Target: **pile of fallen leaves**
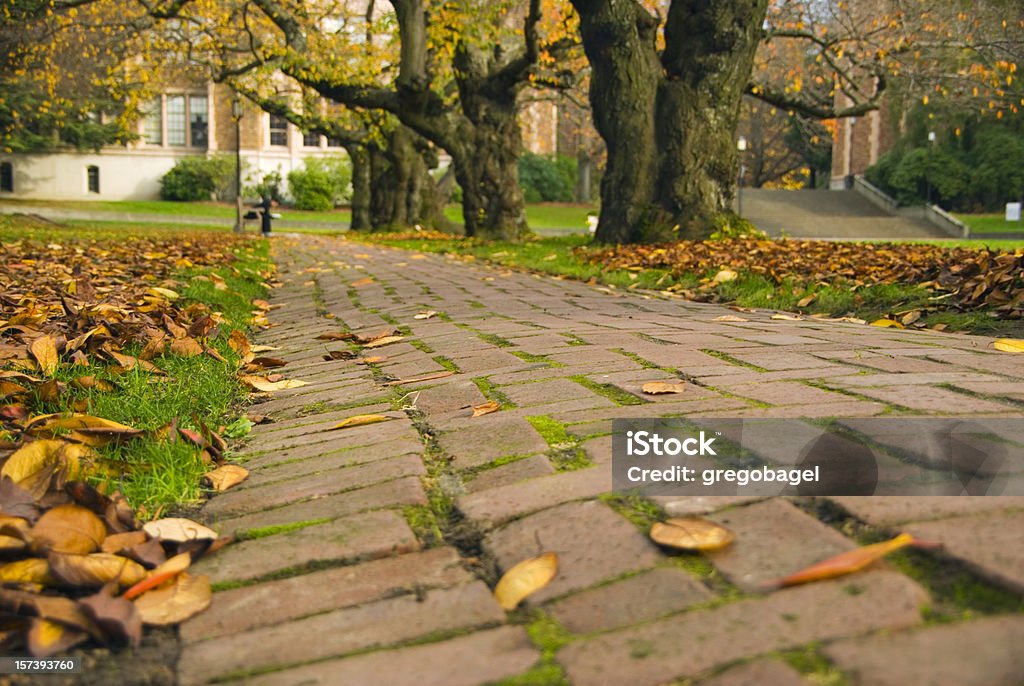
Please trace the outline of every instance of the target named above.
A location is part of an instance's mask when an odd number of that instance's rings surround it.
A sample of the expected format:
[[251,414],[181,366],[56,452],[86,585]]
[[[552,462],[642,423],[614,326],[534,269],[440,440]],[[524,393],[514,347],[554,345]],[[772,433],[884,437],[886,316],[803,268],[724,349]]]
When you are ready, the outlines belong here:
[[911,284],[951,293],[953,302],[966,309],[989,307],[1000,317],[1014,319],[1024,318],[1024,249],[1013,252],[952,248],[923,244],[886,244],[762,239],[750,237],[701,242],[685,241],[671,244],[619,246],[605,249],[577,248],[577,254],[588,262],[605,265],[609,269],[662,269],[675,276],[728,269],[762,275],[777,283],[792,280],[809,284],[820,283],[853,287],[890,283]]
[[139,645],[143,626],[176,624],[205,609],[212,599],[208,577],[189,575],[186,571],[193,560],[226,542],[209,529],[189,520],[169,518],[151,521],[141,528],[131,508],[118,493],[108,496],[77,478],[83,473],[83,446],[63,440],[43,439],[28,442],[3,460],[0,470],[0,610],[0,646],[5,652],[26,650],[34,656],[50,656],[90,639],[110,645]]
[[[234,237],[211,235],[169,238],[127,238],[117,241],[70,240],[55,244],[21,240],[0,245],[0,646],[14,651],[24,649],[37,656],[50,656],[91,638],[104,643],[138,645],[143,624],[174,624],[205,608],[211,600],[208,580],[185,572],[194,559],[222,543],[212,530],[184,519],[159,519],[140,527],[132,508],[119,493],[107,494],[88,484],[85,479],[116,469],[96,449],[132,440],[185,441],[214,469],[205,478],[215,490],[223,490],[245,478],[245,469],[224,463],[225,441],[194,417],[195,430],[171,424],[148,432],[90,414],[86,398],[71,402],[72,413],[32,414],[40,402],[61,405],[70,397],[67,385],[54,374],[64,364],[82,369],[70,384],[95,392],[117,392],[117,375],[137,367],[159,379],[167,376],[152,360],[163,354],[183,356],[207,355],[225,361],[210,342],[219,335],[224,317],[201,303],[184,304],[174,274],[193,267],[232,269]],[[244,334],[234,330],[228,342],[245,363],[254,361]],[[257,324],[265,324],[269,304],[257,300],[253,316]],[[212,273],[191,278],[210,281],[217,291],[229,288],[222,278]]]

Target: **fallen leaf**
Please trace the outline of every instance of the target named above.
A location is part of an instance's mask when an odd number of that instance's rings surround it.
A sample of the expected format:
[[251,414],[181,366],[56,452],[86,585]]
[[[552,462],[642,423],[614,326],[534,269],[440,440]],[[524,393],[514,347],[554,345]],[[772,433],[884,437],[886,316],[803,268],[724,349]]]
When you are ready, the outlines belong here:
[[797,302],[797,307],[804,308],[808,306],[817,299],[817,295],[813,293],[804,297]]
[[349,351],[339,350],[329,350],[323,357],[323,361],[332,361],[352,359],[356,357],[355,353]]
[[548,585],[558,572],[558,557],[556,553],[548,552],[537,557],[526,559],[516,564],[505,573],[498,582],[494,590],[494,596],[499,605],[507,611],[515,609],[523,599]]
[[55,579],[50,570],[50,566],[46,559],[40,558],[28,558],[15,561],[0,566],[0,583],[9,584],[28,584],[51,585],[55,583]]
[[363,345],[363,347],[368,349],[380,347],[398,342],[404,340],[404,337],[399,335],[391,335],[389,336],[385,336],[371,341]]
[[296,388],[308,385],[308,382],[292,379],[284,379],[277,381],[271,381],[267,378],[247,375],[240,375],[239,378],[242,383],[258,391],[269,392]]
[[374,283],[374,279],[370,277],[365,277],[350,283],[350,286],[354,288],[358,288],[369,285]]
[[713,321],[732,322],[748,322],[749,320],[745,318],[734,315],[721,315],[723,316],[716,317]]
[[26,636],[28,652],[33,656],[39,658],[49,657],[66,651],[89,638],[88,634],[55,621],[41,618],[33,618]]
[[316,340],[344,341],[355,340],[357,335],[349,332],[342,333],[332,332],[327,333],[321,334],[315,337]]
[[493,400],[473,407],[472,417],[478,417],[499,411],[502,408],[499,402]]
[[735,536],[730,530],[716,523],[698,517],[670,519],[664,522],[657,522],[651,527],[650,536],[655,542],[665,546],[686,550],[712,551],[726,547],[734,540]]
[[170,345],[170,353],[184,357],[191,357],[199,355],[204,352],[203,346],[193,338],[188,337],[177,338],[172,341]]
[[797,321],[803,321],[803,317],[798,316],[784,313],[777,313],[772,315],[770,319],[774,320]]
[[423,310],[412,317],[416,320],[426,320],[431,318],[439,314],[435,311],[431,310]]
[[683,393],[686,388],[686,384],[681,382],[669,382],[655,381],[643,384],[642,388],[642,392],[653,395],[664,394],[674,394]]
[[13,483],[31,494],[35,499],[39,499],[48,490],[52,476],[61,464],[60,450],[66,443],[60,440],[46,439],[28,442],[9,456],[0,471],[0,478],[9,478]]
[[905,328],[902,324],[894,320],[887,318],[882,318],[871,322],[871,326],[886,328],[894,328],[901,329]]
[[287,365],[287,361],[279,358],[267,357],[256,357],[249,362],[249,364],[258,366],[266,369],[279,368]]
[[920,320],[922,316],[922,312],[919,310],[915,310],[910,312],[905,315],[900,319],[900,323],[905,326],[909,326]]
[[1024,340],[1020,339],[997,339],[993,344],[994,348],[1001,351],[1013,353],[1024,353]]
[[368,356],[360,359],[356,364],[375,364],[386,361],[388,358],[385,356]]
[[334,430],[343,429],[378,423],[392,420],[395,417],[377,414],[371,414],[367,415],[357,415],[350,417],[332,426],[327,430]]
[[130,600],[158,586],[175,577],[189,567],[192,561],[192,556],[186,552],[168,559],[149,573],[147,578],[137,583],[125,591],[123,597]]
[[721,269],[712,280],[711,284],[719,284],[735,280],[738,276],[737,272],[730,269]]
[[164,518],[148,522],[143,526],[143,530],[152,537],[171,542],[184,542],[197,539],[216,539],[218,535],[211,529],[191,520],[184,518]]
[[30,533],[33,549],[38,552],[52,552],[84,555],[98,550],[106,536],[106,529],[102,520],[91,511],[78,505],[69,504],[55,507],[44,513],[33,527]]
[[131,532],[117,533],[108,535],[101,546],[101,551],[109,553],[119,553],[124,550],[147,541],[148,537],[144,531],[129,531]]
[[765,588],[785,587],[832,578],[856,572],[894,551],[915,543],[912,535],[903,533],[892,539],[850,550],[805,568],[793,574],[765,584]]
[[56,341],[51,335],[44,335],[34,340],[29,347],[31,353],[38,363],[40,368],[45,375],[49,376],[53,374],[59,363],[59,356],[57,350]]
[[85,613],[97,625],[107,638],[119,643],[127,643],[137,648],[142,638],[142,620],[134,604],[127,599],[114,596],[114,585],[108,585],[94,595],[82,598],[79,602]]
[[225,464],[203,475],[203,480],[209,482],[214,491],[223,492],[244,481],[249,476],[249,471],[240,465]]
[[85,555],[51,553],[48,557],[51,573],[65,584],[77,587],[101,587],[109,583],[114,582],[123,587],[131,586],[146,578],[146,570],[139,564],[131,559],[110,553],[100,553]]
[[147,592],[135,600],[135,605],[144,624],[155,625],[165,625],[178,624],[206,609],[212,601],[212,592],[208,577],[204,575],[193,577],[186,573],[181,573],[175,579],[172,585]]

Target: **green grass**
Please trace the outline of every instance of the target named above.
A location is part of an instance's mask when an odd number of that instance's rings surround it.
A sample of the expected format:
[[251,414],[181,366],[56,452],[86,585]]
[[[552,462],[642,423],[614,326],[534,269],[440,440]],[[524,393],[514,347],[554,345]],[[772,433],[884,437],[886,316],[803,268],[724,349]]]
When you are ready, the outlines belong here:
[[[64,201],[42,200],[18,200],[4,199],[4,205],[17,205],[50,207],[66,209],[129,213],[158,214],[181,216],[230,218],[236,217],[236,207],[234,203],[200,202],[179,202],[155,200],[147,201]],[[349,224],[351,217],[349,209],[339,209],[321,212],[296,210],[284,206],[276,211],[281,212],[284,220],[301,221],[310,221]]]
[[[538,203],[526,205],[527,223],[532,230],[561,229],[571,229],[581,233],[587,233],[587,212],[597,212],[597,207],[592,205],[581,205],[565,203]],[[463,224],[462,206],[454,203],[445,207],[444,214],[450,221],[459,226]]]
[[995,233],[1024,233],[1024,222],[1007,222],[1003,213],[997,214],[957,214],[955,217],[965,224],[969,226],[972,232]]

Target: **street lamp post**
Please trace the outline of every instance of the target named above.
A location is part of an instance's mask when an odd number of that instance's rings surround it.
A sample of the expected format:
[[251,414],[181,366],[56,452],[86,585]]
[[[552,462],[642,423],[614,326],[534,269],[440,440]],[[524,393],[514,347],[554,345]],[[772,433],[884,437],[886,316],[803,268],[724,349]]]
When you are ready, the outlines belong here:
[[737,149],[739,153],[740,161],[737,196],[737,215],[743,216],[742,200],[743,187],[745,172],[745,152],[747,149],[747,140],[744,136],[740,136],[737,141]]
[[926,172],[926,206],[930,206],[932,203],[932,187],[931,180],[932,158],[932,150],[936,139],[936,135],[934,131],[928,131],[928,142]]
[[232,115],[235,124],[236,142],[236,155],[235,176],[236,198],[236,223],[234,229],[235,232],[242,232],[243,228],[242,198],[241,175],[240,134],[240,123],[243,111],[241,101],[236,97],[232,102]]

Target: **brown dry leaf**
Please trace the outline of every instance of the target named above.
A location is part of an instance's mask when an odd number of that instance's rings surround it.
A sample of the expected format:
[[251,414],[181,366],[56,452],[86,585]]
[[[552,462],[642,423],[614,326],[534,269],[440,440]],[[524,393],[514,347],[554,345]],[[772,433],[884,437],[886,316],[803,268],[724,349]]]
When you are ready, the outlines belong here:
[[385,356],[368,356],[360,359],[357,363],[364,364],[375,364],[386,361],[389,358]]
[[142,638],[142,621],[134,604],[125,598],[114,596],[114,585],[108,585],[94,595],[83,598],[79,602],[84,612],[102,631],[106,637],[120,643],[127,643],[137,648]]
[[227,464],[221,466],[216,469],[204,474],[202,478],[209,483],[213,489],[218,492],[223,492],[244,481],[249,476],[249,471],[240,465]]
[[701,518],[694,517],[690,518],[676,518],[654,524],[651,529],[650,534],[651,539],[662,545],[685,550],[693,550],[710,551],[724,548],[734,540],[735,536],[730,530],[716,523]]
[[431,318],[439,314],[435,311],[431,310],[423,310],[412,317],[416,320],[426,320]]
[[326,354],[322,356],[324,361],[335,361],[352,359],[356,357],[355,353],[349,351],[339,350],[329,350]]
[[900,319],[900,323],[904,326],[910,326],[922,318],[922,312],[919,310],[915,310],[910,312],[905,315]]
[[851,550],[810,566],[789,576],[764,584],[765,588],[772,588],[789,586],[832,578],[856,572],[894,551],[915,543],[913,536],[904,533],[892,539]]
[[126,557],[103,552],[86,555],[51,553],[48,557],[52,574],[65,584],[77,587],[101,587],[114,581],[121,587],[131,586],[146,578],[147,572],[140,564]]
[[797,302],[797,307],[804,308],[808,306],[817,299],[817,294],[812,293],[806,296]]
[[653,395],[664,394],[676,394],[685,392],[686,388],[686,384],[682,382],[667,382],[655,381],[643,384],[642,388],[642,392]]
[[194,521],[184,518],[165,518],[147,522],[142,529],[151,537],[171,542],[180,543],[200,539],[216,539],[218,535],[215,531]]
[[327,333],[321,334],[315,337],[315,340],[344,341],[354,340],[357,338],[355,334],[348,332],[341,333],[339,332],[329,332]]
[[393,386],[405,384],[408,384],[444,378],[454,375],[456,372],[450,370],[446,370],[417,377],[396,380],[384,383],[383,386]]
[[279,358],[269,357],[256,357],[249,362],[249,364],[268,369],[279,368],[287,365],[287,361]]
[[117,533],[107,536],[101,547],[102,552],[111,553],[119,553],[124,550],[146,542],[148,538],[147,534],[143,531],[128,531],[130,532]]
[[871,326],[886,328],[894,328],[901,329],[905,328],[901,323],[891,319],[887,318],[882,318],[871,322]]
[[404,340],[404,337],[399,335],[389,335],[371,341],[363,345],[363,347],[368,349],[380,347],[398,342]]
[[251,346],[251,352],[256,353],[268,352],[281,350],[280,346],[260,345]]
[[108,380],[100,379],[92,375],[88,375],[75,378],[72,383],[80,388],[88,390],[94,390],[102,392],[111,392],[117,389],[116,385]]
[[732,322],[748,322],[749,320],[745,318],[734,315],[721,315],[723,316],[716,317],[713,321]]
[[170,343],[170,353],[184,357],[191,357],[201,355],[204,351],[203,346],[193,338],[188,337],[176,338]]
[[52,436],[59,431],[79,431],[89,435],[95,435],[100,436],[107,435],[125,438],[141,435],[145,431],[103,418],[85,414],[75,413],[69,415],[61,414],[42,415],[31,419],[26,426],[27,432],[33,435],[42,436]]
[[38,363],[40,368],[45,375],[49,376],[53,374],[59,364],[59,356],[57,350],[56,340],[51,335],[44,335],[34,340],[31,344],[29,350]]
[[365,277],[350,283],[350,286],[354,288],[358,288],[369,285],[374,283],[374,279],[370,277]]
[[361,426],[393,420],[395,417],[377,414],[370,414],[368,415],[357,415],[349,417],[327,430],[334,430],[343,429]]
[[239,356],[244,362],[252,352],[250,343],[244,332],[236,329],[230,333],[228,340],[228,344]]
[[26,550],[27,546],[24,539],[0,534],[0,556],[9,557]]
[[507,611],[515,609],[523,599],[548,585],[558,572],[558,555],[553,552],[546,552],[537,557],[526,559],[516,564],[505,573],[498,582],[494,590],[494,596],[499,605]]
[[798,316],[785,313],[776,313],[769,318],[773,320],[798,321],[803,321],[803,317]]
[[212,600],[212,592],[208,577],[204,575],[194,577],[186,573],[181,573],[175,579],[172,585],[147,592],[135,600],[135,605],[144,623],[150,625],[170,625],[180,623],[209,607]]
[[64,652],[88,639],[89,635],[85,632],[71,628],[61,623],[37,617],[32,619],[26,636],[28,651],[31,655],[37,658],[49,657]]
[[1016,353],[1024,353],[1024,340],[1020,339],[998,339],[993,343],[993,347],[998,350],[1005,352]]
[[30,533],[33,549],[38,552],[53,552],[86,555],[99,549],[106,536],[106,528],[102,520],[91,511],[78,505],[60,505],[44,513],[33,527]]
[[478,417],[499,411],[502,408],[499,402],[493,400],[473,407],[472,417]]

